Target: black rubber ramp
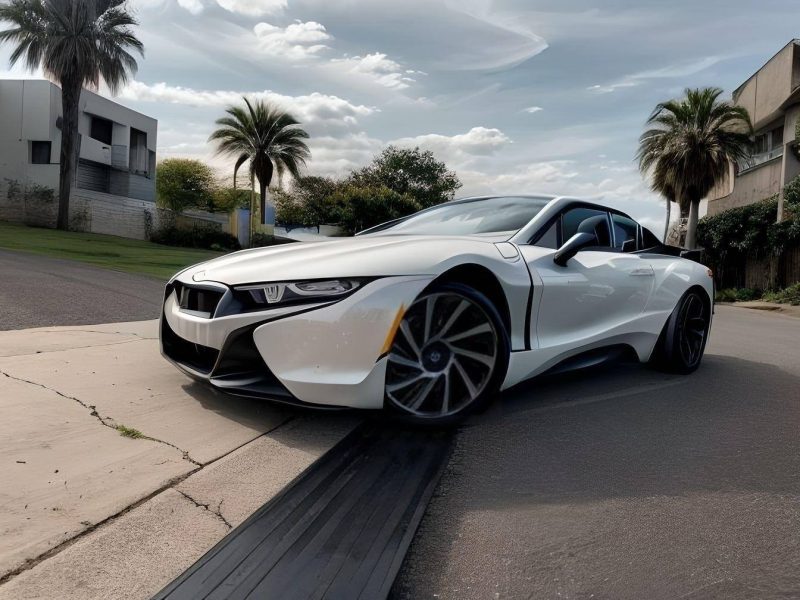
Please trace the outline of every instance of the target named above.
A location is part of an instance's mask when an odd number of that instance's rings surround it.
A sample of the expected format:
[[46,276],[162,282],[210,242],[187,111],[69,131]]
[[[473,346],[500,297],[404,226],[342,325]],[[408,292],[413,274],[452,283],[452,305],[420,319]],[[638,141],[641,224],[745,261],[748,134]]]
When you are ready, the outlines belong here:
[[387,596],[417,527],[448,457],[451,437],[448,433],[367,423],[359,427],[315,463],[280,494],[260,508],[154,598],[171,600],[228,599],[379,599]]

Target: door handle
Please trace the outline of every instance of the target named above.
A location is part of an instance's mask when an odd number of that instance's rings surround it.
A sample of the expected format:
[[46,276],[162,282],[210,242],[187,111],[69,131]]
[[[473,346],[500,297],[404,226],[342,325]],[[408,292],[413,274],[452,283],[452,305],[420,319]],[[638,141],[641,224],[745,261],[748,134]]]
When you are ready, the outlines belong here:
[[654,272],[652,268],[637,268],[630,271],[628,275],[635,276],[654,276]]

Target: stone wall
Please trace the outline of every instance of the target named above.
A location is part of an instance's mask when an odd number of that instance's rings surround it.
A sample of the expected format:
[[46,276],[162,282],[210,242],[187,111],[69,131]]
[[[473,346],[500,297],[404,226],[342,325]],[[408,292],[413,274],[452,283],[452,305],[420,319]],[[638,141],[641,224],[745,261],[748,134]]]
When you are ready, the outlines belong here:
[[[135,239],[147,239],[149,232],[159,228],[167,219],[174,218],[152,202],[75,188],[72,195],[70,206],[70,229],[77,231],[106,234]],[[58,201],[53,189],[29,184],[24,186],[15,180],[0,181],[0,220],[42,227],[55,227],[57,214]],[[189,226],[195,224],[210,225],[225,231],[230,231],[228,214],[213,214],[200,211],[189,211],[179,217],[180,225]]]

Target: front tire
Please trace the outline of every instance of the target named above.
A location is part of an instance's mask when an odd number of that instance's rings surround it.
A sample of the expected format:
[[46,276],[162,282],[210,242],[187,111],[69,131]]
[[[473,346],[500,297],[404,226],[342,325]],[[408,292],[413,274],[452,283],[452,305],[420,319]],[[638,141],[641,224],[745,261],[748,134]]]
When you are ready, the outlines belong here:
[[385,384],[385,405],[397,414],[414,421],[438,425],[454,422],[485,406],[498,390],[507,369],[509,353],[508,335],[496,308],[483,294],[468,286],[456,283],[435,285],[418,297],[405,313],[389,352]]
[[694,372],[699,366],[703,356],[710,326],[710,312],[709,303],[705,301],[700,292],[695,290],[689,290],[680,300],[666,324],[661,336],[653,361],[657,367],[672,373],[687,374]]

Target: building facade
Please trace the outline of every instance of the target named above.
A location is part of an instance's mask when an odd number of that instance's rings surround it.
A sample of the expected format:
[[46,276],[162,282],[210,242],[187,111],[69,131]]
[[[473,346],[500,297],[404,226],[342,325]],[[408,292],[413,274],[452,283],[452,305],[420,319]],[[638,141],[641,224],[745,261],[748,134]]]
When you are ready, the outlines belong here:
[[[79,156],[73,188],[70,216],[72,228],[140,238],[145,237],[148,218],[146,212],[154,213],[156,162],[157,121],[85,89],[81,94],[78,131]],[[0,80],[0,219],[43,225],[54,223],[57,206],[61,133],[61,94],[59,86],[45,80]]]
[[745,107],[751,116],[755,133],[755,142],[751,156],[731,166],[728,176],[714,188],[708,197],[706,214],[713,215],[728,209],[751,204],[775,195],[782,197],[783,186],[800,173],[800,163],[797,152],[797,126],[800,113],[800,40],[792,40],[753,75],[733,92],[732,100],[735,105]]

